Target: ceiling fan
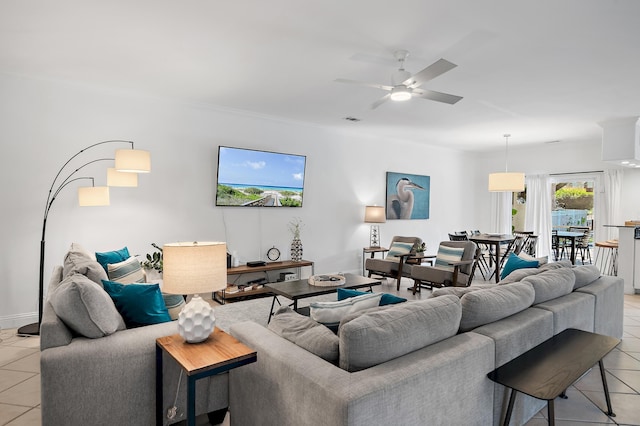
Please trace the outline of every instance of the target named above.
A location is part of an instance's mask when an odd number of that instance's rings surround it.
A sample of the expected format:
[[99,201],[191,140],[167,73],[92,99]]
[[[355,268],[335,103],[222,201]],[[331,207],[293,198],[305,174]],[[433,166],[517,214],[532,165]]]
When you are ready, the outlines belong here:
[[371,105],[372,110],[376,108],[386,101],[390,99],[394,101],[404,101],[408,100],[412,97],[417,97],[450,104],[454,104],[463,98],[458,96],[420,88],[421,85],[449,71],[458,66],[444,59],[440,59],[422,70],[412,75],[404,69],[404,63],[410,53],[406,50],[397,50],[393,55],[399,63],[399,68],[392,76],[392,82],[393,86],[363,82],[340,78],[335,80],[336,82],[360,85],[384,90],[390,92]]

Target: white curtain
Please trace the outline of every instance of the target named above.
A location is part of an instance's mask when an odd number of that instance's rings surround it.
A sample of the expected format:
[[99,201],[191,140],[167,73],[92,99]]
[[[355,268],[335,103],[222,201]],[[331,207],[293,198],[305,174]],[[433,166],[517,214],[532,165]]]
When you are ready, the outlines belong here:
[[535,175],[531,176],[527,175],[525,179],[526,189],[525,231],[533,231],[535,235],[538,235],[538,243],[536,255],[539,257],[549,255],[551,250],[551,239],[550,235],[552,226],[552,221],[551,212],[552,208],[551,203],[552,196],[550,179],[548,175]]
[[512,234],[512,192],[490,192],[491,200],[491,233]]
[[596,178],[596,196],[594,201],[595,221],[594,241],[602,241],[618,238],[618,229],[611,227],[604,227],[604,225],[616,225],[621,224],[620,211],[621,184],[623,175],[623,171],[619,169],[613,169],[611,170],[605,170],[604,173]]

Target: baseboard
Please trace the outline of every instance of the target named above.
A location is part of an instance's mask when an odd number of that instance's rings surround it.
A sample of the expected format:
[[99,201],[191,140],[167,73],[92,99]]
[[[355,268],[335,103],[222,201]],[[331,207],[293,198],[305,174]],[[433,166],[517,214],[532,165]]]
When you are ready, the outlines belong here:
[[24,325],[37,322],[38,320],[38,315],[36,311],[32,313],[28,313],[20,314],[5,316],[0,316],[0,329],[9,329],[18,328]]

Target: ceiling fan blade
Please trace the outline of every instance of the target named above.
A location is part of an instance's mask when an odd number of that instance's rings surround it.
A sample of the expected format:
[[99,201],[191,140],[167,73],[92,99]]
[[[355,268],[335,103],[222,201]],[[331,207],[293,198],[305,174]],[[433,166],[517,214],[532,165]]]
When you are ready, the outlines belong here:
[[376,101],[371,105],[371,109],[375,109],[390,98],[390,94],[388,94],[384,96]]
[[393,87],[385,85],[370,83],[363,82],[354,80],[338,78],[333,81],[341,83],[354,84],[379,89],[389,91],[391,91]]
[[449,104],[454,104],[464,98],[459,96],[439,92],[430,90],[422,89],[413,89],[413,95],[419,97],[431,100]]
[[422,70],[415,74],[404,82],[402,84],[409,85],[413,85],[413,87],[417,87],[426,82],[431,80],[458,66],[444,59],[439,59],[439,60],[430,65]]

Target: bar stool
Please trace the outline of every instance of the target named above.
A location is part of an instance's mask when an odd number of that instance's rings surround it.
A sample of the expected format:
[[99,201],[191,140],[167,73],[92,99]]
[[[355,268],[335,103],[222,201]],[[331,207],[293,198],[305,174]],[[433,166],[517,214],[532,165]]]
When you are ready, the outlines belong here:
[[608,241],[597,242],[595,243],[596,251],[595,265],[598,267],[603,275],[608,275],[617,276],[618,240],[606,240]]

